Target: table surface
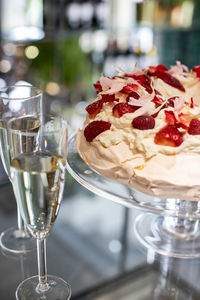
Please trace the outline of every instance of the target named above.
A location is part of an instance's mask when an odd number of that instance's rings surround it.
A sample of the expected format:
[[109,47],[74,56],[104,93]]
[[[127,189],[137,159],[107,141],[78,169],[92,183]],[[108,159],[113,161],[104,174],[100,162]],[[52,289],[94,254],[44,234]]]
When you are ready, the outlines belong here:
[[[158,255],[143,248],[135,238],[133,230],[133,224],[136,217],[140,212],[133,209],[129,209],[93,194],[77,183],[67,174],[64,196],[58,217],[47,240],[47,256],[48,274],[57,275],[68,281],[72,289],[72,299],[97,300],[108,300],[113,299],[130,300],[187,300],[200,299],[200,287],[199,283],[200,273],[200,259],[176,259]],[[37,274],[36,247],[27,255],[14,255],[1,250],[0,257],[0,299],[5,300],[15,299],[15,291],[19,283],[27,277]],[[16,225],[17,218],[16,213],[16,205],[10,182],[0,185],[0,225],[1,231]]]

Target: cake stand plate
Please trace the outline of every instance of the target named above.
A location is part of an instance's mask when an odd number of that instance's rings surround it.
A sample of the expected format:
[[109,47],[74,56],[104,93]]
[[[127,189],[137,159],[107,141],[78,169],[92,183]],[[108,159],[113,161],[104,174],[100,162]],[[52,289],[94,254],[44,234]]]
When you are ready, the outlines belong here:
[[147,195],[113,180],[106,178],[90,167],[82,160],[77,151],[76,144],[76,133],[69,138],[68,147],[68,158],[67,169],[74,179],[86,188],[98,195],[130,208],[134,208],[142,210],[147,213],[141,215],[136,219],[135,226],[135,233],[140,242],[147,248],[164,255],[183,258],[189,258],[200,257],[200,228],[199,224],[200,216],[200,203],[196,201],[189,201],[178,199],[161,199]]

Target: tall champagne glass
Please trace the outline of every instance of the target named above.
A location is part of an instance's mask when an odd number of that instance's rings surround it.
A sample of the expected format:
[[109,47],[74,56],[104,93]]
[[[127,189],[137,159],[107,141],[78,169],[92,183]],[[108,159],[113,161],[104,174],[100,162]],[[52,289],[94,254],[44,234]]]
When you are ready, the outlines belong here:
[[9,120],[9,143],[11,159],[10,166],[10,172],[15,191],[17,195],[17,199],[21,214],[30,232],[37,241],[38,269],[39,275],[27,279],[20,284],[16,292],[17,299],[41,299],[56,300],[54,299],[65,300],[70,298],[70,287],[63,279],[51,275],[47,275],[46,266],[46,238],[56,219],[62,199],[65,181],[65,173],[67,154],[67,123],[60,117],[55,117],[48,115],[42,115],[40,121],[40,127],[39,131],[35,132],[29,130],[23,131],[17,129],[16,123],[16,119]]
[[[30,85],[16,85],[0,89],[0,148],[1,158],[6,172],[9,178],[12,182],[10,175],[10,156],[9,152],[7,131],[8,122],[12,117],[19,118],[25,116],[27,120],[21,123],[19,119],[18,125],[19,129],[24,130],[31,129],[29,130],[37,131],[39,125],[39,121],[36,116],[41,112],[42,104],[42,95],[41,91]],[[3,249],[15,253],[23,253],[31,250],[34,246],[33,240],[32,238],[25,228],[20,214],[18,206],[17,205],[18,228],[10,228],[5,231],[1,233],[0,240],[0,244]]]

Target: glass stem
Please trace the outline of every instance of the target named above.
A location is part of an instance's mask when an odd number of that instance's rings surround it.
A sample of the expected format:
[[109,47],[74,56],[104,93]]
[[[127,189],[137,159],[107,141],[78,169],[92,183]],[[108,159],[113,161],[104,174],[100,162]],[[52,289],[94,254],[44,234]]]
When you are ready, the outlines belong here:
[[18,228],[21,232],[22,231],[24,230],[24,226],[22,218],[20,212],[18,204],[17,205],[17,216]]
[[39,283],[37,287],[37,292],[41,293],[46,291],[50,288],[49,287],[47,283],[47,274],[46,257],[46,239],[37,239],[37,253],[38,267]]

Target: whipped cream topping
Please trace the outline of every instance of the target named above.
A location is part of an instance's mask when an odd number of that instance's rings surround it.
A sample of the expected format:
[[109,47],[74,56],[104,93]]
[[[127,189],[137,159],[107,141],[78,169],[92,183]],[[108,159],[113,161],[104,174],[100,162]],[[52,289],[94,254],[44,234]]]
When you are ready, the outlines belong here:
[[[185,200],[200,200],[200,134],[195,135],[189,134],[183,126],[178,129],[183,135],[183,141],[179,146],[175,147],[155,143],[155,135],[168,124],[166,118],[165,112],[172,112],[178,121],[182,123],[184,118],[184,124],[187,128],[191,120],[200,118],[200,82],[196,73],[192,71],[188,71],[187,67],[182,65],[178,61],[177,65],[172,67],[168,72],[180,82],[185,89],[184,92],[170,85],[161,79],[154,76],[151,77],[151,82],[152,92],[147,91],[144,86],[132,77],[124,78],[116,77],[116,82],[113,84],[111,79],[105,79],[101,77],[102,91],[98,93],[96,101],[101,99],[101,94],[110,94],[115,93],[115,101],[104,103],[102,108],[99,113],[92,117],[88,114],[84,124],[84,128],[77,133],[77,148],[80,155],[86,163],[106,177],[117,180],[124,184],[131,186],[145,193],[155,196],[165,198],[179,198]],[[131,113],[126,113],[119,117],[113,116],[113,107],[120,102],[126,102],[127,95],[121,91],[123,87],[128,84],[134,84],[138,86],[137,91],[140,97],[139,99],[129,99],[129,104],[136,105],[138,101],[142,106]],[[111,124],[110,130],[107,130],[99,134],[89,143],[84,136],[84,130],[92,121],[105,121]],[[157,113],[155,120],[155,128],[143,130],[133,128],[132,124],[132,120],[137,117],[146,114],[153,115]],[[152,101],[155,95],[155,90],[163,101],[157,108]],[[164,106],[170,97],[178,97],[174,99],[174,107],[168,106]],[[146,70],[134,69],[133,74],[143,75]]]

